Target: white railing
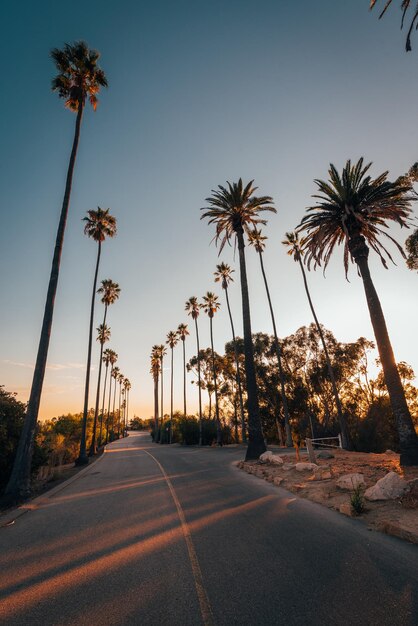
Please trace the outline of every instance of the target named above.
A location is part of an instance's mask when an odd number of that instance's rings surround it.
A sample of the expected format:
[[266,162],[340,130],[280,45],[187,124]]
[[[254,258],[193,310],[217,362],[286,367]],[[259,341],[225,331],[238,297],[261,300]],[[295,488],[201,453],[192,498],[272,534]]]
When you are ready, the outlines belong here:
[[[333,437],[316,438],[310,439],[310,440],[314,446],[320,446],[334,448],[338,448],[342,449],[342,443],[341,434],[337,435],[339,436]],[[327,441],[329,440],[337,440],[339,445],[335,445],[330,443],[318,443],[321,442]]]

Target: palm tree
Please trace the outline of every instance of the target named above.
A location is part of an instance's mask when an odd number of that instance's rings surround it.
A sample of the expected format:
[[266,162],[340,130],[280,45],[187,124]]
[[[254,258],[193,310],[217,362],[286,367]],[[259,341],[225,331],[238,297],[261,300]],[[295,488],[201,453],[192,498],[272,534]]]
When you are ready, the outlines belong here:
[[100,417],[99,445],[100,447],[102,443],[102,431],[103,427],[104,409],[105,402],[106,388],[108,369],[111,359],[112,354],[115,354],[113,350],[109,349],[105,349],[103,353],[102,360],[105,365],[106,370],[105,371],[105,378],[104,383],[103,396],[102,409]]
[[168,353],[163,343],[159,345],[155,347],[157,347],[157,353],[160,360],[161,376],[161,425],[160,430],[157,434],[157,442],[161,442],[162,438],[162,431],[164,419],[163,401],[164,397],[163,374],[163,362],[164,356]]
[[85,387],[82,427],[79,456],[76,460],[76,465],[83,465],[88,463],[88,457],[86,453],[86,433],[89,393],[92,345],[93,333],[94,311],[98,272],[101,254],[101,246],[106,237],[113,237],[116,233],[116,219],[109,213],[109,209],[102,210],[99,206],[97,210],[88,210],[88,216],[84,218],[85,223],[84,232],[87,236],[92,238],[98,245],[96,264],[93,285],[90,314],[89,335]]
[[[406,51],[411,51],[411,35],[413,30],[417,28],[418,12],[418,6],[413,10],[413,14],[407,34],[405,48],[406,46]],[[401,29],[403,28],[405,16],[412,3],[411,0],[401,0],[402,17],[401,24]],[[382,18],[389,6],[392,2],[392,0],[386,0],[385,5],[379,16],[379,19]],[[374,7],[378,0],[370,0],[370,11]]]
[[199,413],[199,446],[203,445],[202,444],[202,411],[201,388],[201,378],[200,357],[199,336],[197,319],[198,319],[200,311],[200,305],[196,297],[192,296],[186,301],[185,306],[185,311],[191,316],[195,323],[196,338],[197,348],[197,360],[198,382]]
[[129,405],[129,393],[131,388],[131,384],[129,380],[130,379],[125,378],[123,385],[124,385],[125,395],[125,430],[124,437],[126,434],[127,429],[128,425]]
[[211,349],[212,361],[212,367],[215,398],[215,411],[217,435],[217,445],[222,445],[222,434],[219,415],[218,390],[217,383],[217,375],[215,363],[215,357],[213,337],[213,317],[220,307],[218,296],[211,292],[207,292],[205,296],[203,296],[203,302],[201,306],[209,318],[210,324]]
[[[105,327],[106,325],[107,310],[109,305],[113,304],[119,297],[120,293],[120,288],[118,284],[109,279],[101,280],[101,286],[97,291],[98,294],[102,294],[101,302],[105,305],[104,312],[103,322],[102,326]],[[101,374],[103,359],[103,342],[98,338],[101,346],[100,351],[99,367],[94,418],[94,422],[92,439],[89,456],[93,456],[97,452],[96,437],[96,431],[98,415],[100,395]]]
[[116,400],[116,387],[117,385],[120,372],[120,368],[118,367],[114,367],[111,373],[111,375],[115,381],[114,385],[113,400],[112,421],[112,428],[113,436],[115,435],[114,430],[115,430]]
[[209,217],[209,224],[215,223],[216,227],[216,242],[221,241],[219,254],[226,243],[234,237],[238,243],[243,315],[244,345],[248,403],[248,433],[249,443],[246,454],[246,460],[257,459],[266,449],[261,424],[260,417],[251,328],[251,322],[245,254],[244,232],[249,232],[251,227],[261,224],[266,224],[266,220],[260,218],[259,213],[263,211],[277,212],[272,205],[272,198],[268,196],[257,197],[253,195],[257,189],[251,180],[244,188],[241,178],[237,183],[227,183],[227,188],[218,185],[218,190],[212,190],[212,195],[206,200],[210,207],[203,208],[204,212],[201,219]]
[[183,385],[184,407],[184,416],[187,417],[186,394],[186,364],[185,347],[185,343],[186,337],[191,333],[189,333],[187,325],[183,323],[180,323],[177,329],[177,333],[180,340],[181,339],[183,346]]
[[98,334],[96,339],[100,344],[100,359],[99,363],[98,384],[98,388],[96,396],[96,406],[95,410],[93,427],[92,440],[89,453],[89,456],[93,456],[97,452],[96,439],[96,435],[98,412],[98,404],[99,400],[98,398],[100,387],[100,383],[101,373],[103,358],[103,344],[110,340],[111,334],[110,328],[106,324],[102,324],[97,328]]
[[124,382],[125,378],[125,376],[121,373],[119,373],[117,381],[119,384],[119,398],[118,419],[118,438],[120,438],[121,420],[121,404],[122,386]]
[[109,356],[109,359],[111,367],[109,386],[109,392],[108,407],[106,425],[106,436],[105,443],[107,444],[109,440],[109,433],[110,411],[111,402],[112,386],[112,378],[114,378],[113,374],[114,366],[117,361],[118,357],[117,353],[112,350]]
[[336,405],[339,424],[340,425],[343,448],[348,450],[352,449],[346,420],[343,414],[342,407],[330,358],[322,328],[318,320],[309,291],[306,275],[303,263],[303,240],[299,241],[298,233],[286,233],[285,239],[282,243],[288,248],[287,254],[293,257],[294,261],[299,263],[304,283],[306,293],[311,310],[321,341],[324,351],[328,372],[332,387]]
[[161,370],[160,365],[161,360],[159,354],[159,346],[154,345],[151,352],[151,366],[150,373],[152,374],[154,383],[154,441],[157,441],[158,435],[158,430],[159,408],[158,404],[159,400],[158,396],[159,388],[159,375]]
[[274,334],[274,345],[278,362],[281,397],[283,406],[286,437],[286,447],[293,447],[292,435],[290,425],[290,417],[285,388],[285,379],[282,365],[282,361],[280,345],[277,333],[275,317],[272,305],[271,298],[265,271],[263,257],[263,253],[265,246],[266,236],[263,236],[261,230],[255,228],[248,233],[249,245],[254,247],[259,256],[262,274],[267,296]]
[[408,219],[411,213],[411,202],[417,199],[410,182],[405,177],[389,183],[386,171],[374,180],[367,173],[372,163],[364,166],[362,157],[354,166],[348,160],[341,177],[334,166],[330,165],[328,182],[315,180],[320,193],[314,196],[319,202],[308,209],[309,213],[302,220],[299,229],[306,232],[305,244],[307,267],[313,262],[315,267],[323,263],[325,269],[336,245],[344,243],[344,263],[346,276],[350,260],[356,263],[359,274],[362,278],[369,311],[392,408],[397,424],[401,452],[400,460],[403,465],[418,465],[418,440],[407,404],[380,302],[371,277],[368,262],[369,246],[378,254],[385,268],[387,268],[386,257],[393,262],[391,255],[378,238],[383,234],[396,246],[404,257],[403,249],[385,229],[389,220],[393,221],[402,226],[408,226]]
[[215,278],[215,282],[221,282],[223,288],[225,292],[227,305],[231,326],[234,350],[236,369],[236,380],[237,384],[240,408],[242,439],[245,444],[246,442],[246,435],[244,411],[241,378],[240,374],[238,350],[232,315],[230,307],[228,289],[229,284],[233,281],[232,273],[235,271],[229,265],[222,262],[216,266],[216,270],[214,274]]
[[66,107],[77,114],[72,149],[68,168],[64,195],[57,233],[41,332],[31,390],[25,418],[11,475],[4,496],[11,502],[20,501],[30,495],[30,476],[36,426],[46,366],[60,266],[66,224],[71,192],[73,175],[79,140],[83,112],[87,97],[95,111],[98,102],[97,97],[101,87],[108,86],[104,71],[98,66],[99,54],[96,50],[90,50],[85,42],[77,42],[72,45],[66,44],[63,50],[53,49],[50,53],[59,73],[52,81],[52,90],[58,92],[59,97],[64,99]]
[[169,346],[171,350],[171,392],[170,415],[170,424],[169,443],[172,444],[172,430],[173,408],[173,376],[174,372],[173,365],[173,358],[174,348],[177,344],[179,340],[178,335],[176,331],[170,331],[167,335],[167,340],[166,342]]

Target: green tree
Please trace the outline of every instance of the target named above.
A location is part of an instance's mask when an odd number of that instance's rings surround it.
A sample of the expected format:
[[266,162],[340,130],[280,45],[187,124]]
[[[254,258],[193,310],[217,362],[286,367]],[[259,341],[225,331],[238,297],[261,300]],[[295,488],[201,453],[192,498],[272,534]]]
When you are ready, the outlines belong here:
[[[99,332],[99,336],[97,339],[100,343],[100,352],[98,378],[97,385],[95,409],[92,440],[89,453],[89,457],[97,453],[96,436],[97,422],[98,416],[100,396],[101,377],[103,358],[103,347],[105,342],[109,340],[110,336],[110,330],[107,338]],[[104,313],[103,322],[100,328],[105,328],[106,326],[107,311],[109,306],[115,302],[119,298],[120,292],[120,288],[118,284],[109,279],[101,280],[101,286],[97,291],[98,294],[102,295],[101,301],[104,305]]]
[[277,333],[275,317],[264,266],[263,253],[265,246],[266,236],[263,236],[261,230],[255,228],[248,233],[249,244],[254,247],[259,256],[261,269],[269,306],[273,329],[275,347],[279,372],[280,388],[284,414],[286,437],[286,447],[293,447],[292,435],[290,425],[290,418],[288,404],[285,389],[285,381],[282,363],[280,344]]
[[254,195],[257,189],[251,181],[244,186],[241,177],[237,183],[227,183],[227,188],[218,185],[218,190],[212,190],[212,195],[206,200],[209,204],[201,218],[209,218],[209,224],[216,224],[216,242],[221,241],[220,248],[220,253],[225,244],[235,237],[238,243],[242,300],[245,358],[248,403],[248,420],[249,442],[246,455],[247,460],[258,458],[266,449],[263,437],[260,418],[252,341],[250,309],[246,268],[244,232],[249,232],[251,228],[260,224],[266,224],[266,220],[260,218],[259,213],[263,211],[276,212],[271,196],[258,197]]
[[199,339],[198,324],[197,320],[199,316],[200,309],[200,305],[196,297],[192,296],[186,301],[185,308],[186,312],[191,316],[195,323],[196,340],[197,348],[197,361],[198,383],[199,412],[199,446],[203,445],[202,444],[202,411],[201,388],[201,376],[199,356],[200,352]]
[[12,471],[6,490],[6,496],[10,502],[17,502],[29,496],[30,492],[30,483],[31,461],[33,453],[35,432],[46,366],[53,317],[54,305],[58,282],[61,257],[71,192],[73,175],[79,140],[82,117],[87,98],[95,111],[98,101],[97,96],[101,87],[108,86],[104,71],[98,66],[99,54],[96,50],[89,50],[87,44],[80,41],[71,45],[66,44],[63,50],[54,49],[50,52],[59,74],[52,80],[52,90],[58,92],[59,97],[64,99],[66,107],[76,114],[75,131],[67,175],[64,195],[58,228],[45,306],[41,332],[31,389],[26,415]]
[[177,333],[179,338],[182,342],[183,360],[183,389],[184,409],[183,407],[184,416],[187,417],[186,389],[186,364],[185,347],[185,343],[186,337],[191,333],[189,333],[187,325],[183,323],[180,323],[177,329]]
[[341,431],[342,441],[343,448],[349,450],[351,447],[347,425],[343,412],[336,384],[334,373],[329,356],[324,336],[315,311],[308,286],[306,275],[303,263],[303,249],[302,251],[303,242],[299,241],[298,233],[286,233],[285,239],[282,243],[287,247],[289,256],[292,256],[295,262],[299,263],[302,274],[305,289],[311,311],[314,318],[317,329],[320,336],[326,360],[330,380],[332,385],[339,423]]
[[215,399],[215,414],[217,433],[217,445],[222,445],[222,433],[219,414],[218,385],[217,382],[217,370],[215,366],[215,357],[213,337],[213,318],[215,314],[220,308],[220,304],[218,300],[218,296],[211,292],[207,292],[203,297],[203,301],[201,306],[209,318],[210,324],[211,351],[212,353],[212,369],[214,389]]
[[109,209],[102,210],[99,206],[97,210],[88,210],[88,216],[84,218],[85,223],[84,233],[98,244],[91,302],[88,347],[85,386],[83,416],[83,422],[79,456],[76,461],[76,465],[84,465],[88,463],[88,458],[86,448],[86,429],[88,408],[90,380],[91,358],[93,335],[94,313],[98,273],[101,255],[101,247],[104,240],[108,237],[112,238],[116,233],[116,219],[109,213]]
[[401,465],[418,465],[418,440],[406,401],[404,391],[395,360],[382,308],[370,274],[368,262],[369,246],[378,254],[385,268],[387,268],[386,258],[393,259],[378,237],[385,235],[404,254],[402,248],[385,229],[388,221],[394,221],[402,226],[407,226],[411,208],[411,202],[416,199],[410,182],[404,179],[399,179],[393,183],[388,181],[386,172],[374,179],[367,173],[372,163],[364,166],[362,157],[354,166],[348,160],[341,177],[332,163],[329,172],[330,181],[315,180],[320,193],[313,196],[318,200],[317,204],[308,209],[309,214],[303,218],[299,229],[306,232],[305,243],[307,266],[313,261],[316,266],[323,264],[325,269],[336,245],[344,242],[344,267],[347,275],[350,258],[356,264],[364,286],[369,311],[393,412],[396,420],[399,436],[401,455]]
[[231,327],[236,369],[236,382],[238,390],[241,424],[242,440],[245,444],[247,442],[246,433],[244,410],[242,387],[239,363],[239,359],[236,338],[233,320],[230,306],[228,289],[229,285],[233,280],[232,273],[235,271],[227,264],[223,262],[216,266],[216,270],[214,274],[215,278],[215,282],[220,282],[225,293],[228,311]]

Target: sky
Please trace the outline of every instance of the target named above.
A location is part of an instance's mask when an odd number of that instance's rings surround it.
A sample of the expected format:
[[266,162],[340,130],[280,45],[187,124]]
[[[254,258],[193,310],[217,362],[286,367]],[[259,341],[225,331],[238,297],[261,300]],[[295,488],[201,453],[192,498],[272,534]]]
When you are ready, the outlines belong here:
[[[70,4],[55,0],[3,2],[0,23],[0,57],[2,92],[0,189],[1,193],[0,263],[0,384],[26,402],[29,396],[75,120],[49,86],[55,70],[48,51],[80,39],[102,52],[100,62],[110,86],[101,92],[98,111],[87,110],[82,125],[39,418],[82,411],[91,291],[97,246],[83,234],[83,219],[88,209],[109,208],[118,221],[118,237],[103,244],[99,279],[110,278],[121,285],[121,299],[108,310],[112,337],[108,345],[118,353],[120,370],[131,380],[130,415],[152,416],[153,397],[149,358],[152,345],[164,342],[167,333],[188,320],[183,305],[192,294],[200,298],[210,289],[218,293],[223,306],[214,319],[215,350],[221,352],[231,333],[222,291],[212,280],[216,264],[222,259],[237,270],[230,294],[237,334],[242,335],[239,271],[233,248],[226,248],[218,260],[213,228],[200,220],[200,209],[213,188],[228,181],[254,179],[260,194],[273,196],[278,215],[269,215],[265,261],[280,336],[286,336],[312,321],[297,264],[287,257],[281,242],[286,231],[293,230],[313,202],[314,178],[326,179],[330,162],[341,169],[347,159],[373,161],[372,175],[388,170],[392,179],[405,172],[418,160],[416,114],[418,107],[418,38],[411,53],[405,53],[398,2],[394,2],[383,21],[368,11],[368,0],[341,1],[213,0],[143,1],[75,0]],[[342,342],[374,337],[362,285],[353,266],[346,282],[340,249],[332,259],[325,277],[320,270],[307,276],[320,321]],[[397,264],[386,271],[371,253],[370,268],[382,303],[397,360],[407,361],[418,374],[416,319],[418,301],[417,274],[408,270],[399,253],[393,252]],[[272,332],[257,255],[250,249],[247,254],[253,332]],[[182,350],[174,349],[174,408],[182,408]],[[202,347],[209,346],[209,321],[203,314],[199,319]],[[94,401],[99,353],[94,347],[90,406]],[[188,410],[197,410],[196,386],[188,384]],[[196,352],[192,326],[186,346],[188,359]],[[410,232],[391,226],[390,233],[403,243]],[[101,323],[103,308],[97,301],[94,327]],[[170,373],[167,358],[163,374],[167,391]]]

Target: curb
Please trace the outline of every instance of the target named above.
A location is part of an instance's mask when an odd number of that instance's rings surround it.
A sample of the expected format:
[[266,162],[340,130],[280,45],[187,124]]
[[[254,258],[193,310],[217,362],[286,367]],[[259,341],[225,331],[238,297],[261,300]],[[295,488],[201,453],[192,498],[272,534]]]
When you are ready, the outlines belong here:
[[27,501],[27,502],[8,512],[3,515],[0,515],[0,528],[7,527],[13,525],[16,520],[31,510],[36,509],[38,505],[42,504],[56,494],[64,489],[83,476],[105,456],[106,451],[106,447],[105,447],[101,456],[90,463],[84,468],[68,479],[55,487],[36,497]]

